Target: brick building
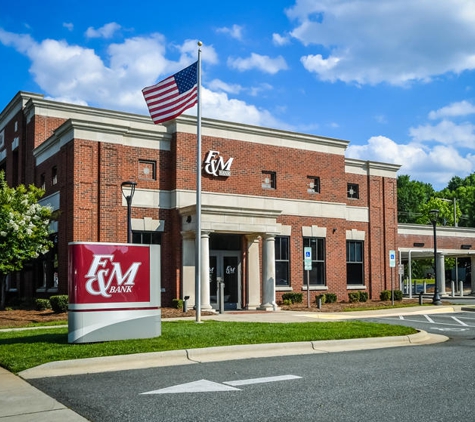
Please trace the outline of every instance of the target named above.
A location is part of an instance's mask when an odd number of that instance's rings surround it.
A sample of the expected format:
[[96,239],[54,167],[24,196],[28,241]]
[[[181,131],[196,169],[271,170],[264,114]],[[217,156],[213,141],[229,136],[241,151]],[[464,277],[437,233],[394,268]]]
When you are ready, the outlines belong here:
[[[275,309],[284,292],[307,292],[307,273],[304,269],[303,247],[312,247],[312,269],[309,273],[309,290],[312,300],[320,293],[336,293],[339,300],[347,300],[350,291],[366,291],[371,298],[378,298],[381,291],[390,287],[388,252],[398,248],[396,165],[344,158],[348,141],[209,119],[202,119],[202,272],[211,282],[202,283],[202,309],[210,308],[215,300],[217,278],[224,278],[227,307],[242,309]],[[196,118],[184,115],[163,125],[153,125],[150,117],[45,100],[42,95],[19,92],[0,114],[0,170],[4,170],[9,185],[34,183],[47,191],[41,202],[55,208],[57,219],[51,226],[55,248],[20,274],[13,275],[9,281],[10,293],[24,297],[35,297],[67,292],[67,244],[74,241],[127,242],[127,208],[120,184],[128,179],[138,183],[132,204],[132,226],[134,243],[161,243],[162,305],[169,306],[173,298],[191,297],[190,304],[194,303],[194,276],[196,205]]]

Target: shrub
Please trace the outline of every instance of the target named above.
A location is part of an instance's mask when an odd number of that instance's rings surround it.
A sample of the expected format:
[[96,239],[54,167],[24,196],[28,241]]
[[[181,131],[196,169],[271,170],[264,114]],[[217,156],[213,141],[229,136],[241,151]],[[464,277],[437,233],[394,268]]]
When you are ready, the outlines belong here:
[[394,290],[394,299],[397,301],[402,301],[403,297],[403,292],[400,290]]
[[358,291],[354,291],[356,292],[352,292],[348,293],[349,301],[351,303],[355,303],[360,301],[360,292]]
[[51,309],[51,304],[49,300],[47,299],[36,299],[35,302],[35,309],[39,311],[43,311],[46,310]]
[[66,295],[54,295],[56,296],[51,296],[49,299],[51,306],[54,312],[59,313],[66,312],[68,309],[68,296]]
[[364,291],[362,291],[361,293],[360,291],[359,301],[362,302],[367,302],[368,298],[368,292]]
[[292,301],[289,299],[284,299],[283,301],[283,305],[288,305],[286,306],[292,305]]
[[173,299],[172,302],[172,307],[179,309],[183,308],[183,300],[181,299]]
[[326,301],[326,295],[324,294],[319,294],[321,295],[317,295],[315,299],[316,304],[318,305],[318,302],[320,298],[321,300],[321,304],[323,305]]
[[[383,290],[380,295],[380,299],[383,301],[387,301],[391,300],[392,297],[391,290]],[[401,290],[394,290],[394,300],[401,301],[402,301],[403,297],[403,294]]]
[[284,301],[289,300],[292,302],[290,303],[302,303],[303,299],[303,293],[284,293],[282,296],[282,300]]
[[333,293],[326,293],[325,296],[325,302],[328,303],[336,303],[337,301],[337,295]]

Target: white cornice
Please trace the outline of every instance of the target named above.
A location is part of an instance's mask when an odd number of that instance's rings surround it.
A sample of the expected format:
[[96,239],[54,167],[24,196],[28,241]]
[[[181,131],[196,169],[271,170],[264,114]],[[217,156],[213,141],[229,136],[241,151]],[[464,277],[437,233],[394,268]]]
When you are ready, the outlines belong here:
[[105,123],[98,121],[94,122],[75,119],[69,119],[55,130],[52,136],[44,142],[33,151],[37,165],[41,163],[58,152],[66,144],[74,139],[81,139],[98,142],[103,142],[145,148],[160,150],[170,150],[171,134],[152,132],[147,128],[140,124],[135,126],[121,122],[117,122],[114,124],[110,122]]
[[19,91],[7,105],[0,114],[0,132],[10,120],[12,120],[17,113],[22,110],[22,109],[29,100],[33,98],[36,100],[40,100],[44,97],[39,94],[24,92]]
[[[343,155],[349,143],[349,141],[326,137],[311,135],[288,131],[262,127],[213,119],[202,119],[202,135],[207,136],[262,144],[299,149],[304,150]],[[196,133],[196,117],[192,116],[183,115],[164,124],[170,133]]]
[[345,172],[351,174],[356,174],[368,176],[377,176],[382,177],[397,178],[397,173],[401,166],[396,164],[385,163],[365,160],[354,159],[350,158],[345,158]]

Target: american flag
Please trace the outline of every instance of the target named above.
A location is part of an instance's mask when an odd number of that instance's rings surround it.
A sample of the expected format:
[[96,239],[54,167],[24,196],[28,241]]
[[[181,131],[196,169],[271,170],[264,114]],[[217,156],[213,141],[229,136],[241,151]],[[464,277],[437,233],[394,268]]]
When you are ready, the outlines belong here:
[[143,89],[142,91],[154,124],[162,123],[175,118],[182,114],[186,110],[197,104],[197,68],[198,62],[195,63],[173,75],[154,85]]

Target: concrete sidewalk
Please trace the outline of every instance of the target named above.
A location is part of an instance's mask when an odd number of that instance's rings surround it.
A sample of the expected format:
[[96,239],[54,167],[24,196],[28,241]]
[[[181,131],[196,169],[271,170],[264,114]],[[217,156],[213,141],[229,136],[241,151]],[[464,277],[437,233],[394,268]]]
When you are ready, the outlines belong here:
[[[17,376],[0,367],[0,421],[36,421],[40,422],[71,421],[86,421],[82,417],[32,386],[25,380],[44,377],[59,376],[177,365],[186,365],[217,361],[303,354],[330,353],[336,352],[429,344],[446,341],[448,337],[422,332],[409,336],[347,340],[249,345],[184,350],[75,360],[48,363],[22,372]],[[372,318],[405,315],[457,312],[461,310],[475,310],[465,306],[442,306],[436,307],[397,308],[388,310],[335,313],[313,312],[254,312],[238,311],[202,317],[202,320],[240,321],[255,322],[277,322],[281,323]]]

